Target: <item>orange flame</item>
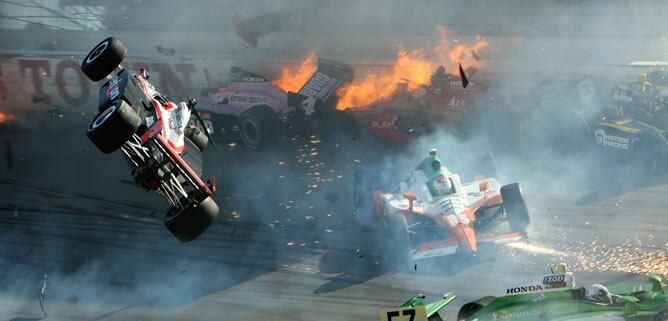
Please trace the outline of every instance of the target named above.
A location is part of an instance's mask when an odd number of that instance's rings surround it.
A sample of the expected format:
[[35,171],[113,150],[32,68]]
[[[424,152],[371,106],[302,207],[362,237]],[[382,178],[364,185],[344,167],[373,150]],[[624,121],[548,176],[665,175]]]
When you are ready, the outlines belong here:
[[0,112],[0,123],[12,120],[16,119],[12,115]]
[[317,68],[316,53],[312,50],[301,64],[297,72],[293,73],[287,68],[282,69],[282,74],[280,78],[272,82],[276,86],[287,92],[289,91],[296,92],[302,87],[315,72]]
[[457,75],[460,62],[464,68],[471,67],[479,69],[485,64],[479,58],[480,51],[488,46],[488,41],[477,34],[473,45],[459,44],[452,47],[447,29],[440,25],[436,31],[439,36],[439,43],[428,52],[423,49],[417,49],[407,50],[400,44],[397,57],[388,73],[370,73],[348,85],[341,88],[336,92],[339,97],[337,108],[342,109],[353,107],[364,107],[391,96],[396,92],[400,83],[406,83],[408,91],[414,91],[423,86],[430,84],[431,77],[438,66],[443,66],[447,72]]

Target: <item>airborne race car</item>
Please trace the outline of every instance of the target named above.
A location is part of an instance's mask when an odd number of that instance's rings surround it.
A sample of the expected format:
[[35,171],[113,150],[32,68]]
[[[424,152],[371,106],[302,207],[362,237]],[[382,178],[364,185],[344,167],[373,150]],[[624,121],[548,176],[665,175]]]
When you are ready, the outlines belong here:
[[210,133],[234,138],[238,135],[245,146],[252,150],[257,150],[270,145],[288,131],[308,136],[313,132],[318,132],[324,142],[336,145],[342,131],[355,131],[355,125],[340,112],[334,108],[335,93],[338,88],[352,79],[352,70],[348,66],[319,57],[317,70],[297,93],[285,92],[260,75],[235,67],[231,69],[229,83],[214,89],[204,90],[199,100],[207,128]]
[[[460,307],[456,321],[475,321],[519,320],[534,321],[538,320],[555,321],[582,321],[587,320],[610,321],[668,321],[668,295],[661,284],[661,278],[655,275],[648,276],[649,284],[620,284],[607,287],[599,284],[577,288],[572,272],[548,274],[541,281],[528,285],[520,285],[507,289],[505,295],[497,297],[487,296],[466,304]],[[412,321],[443,321],[438,311],[452,302],[456,296],[452,294],[446,294],[442,299],[428,304],[422,294],[409,300],[398,309],[391,309],[380,312],[381,321],[403,320],[398,316],[415,316]]]
[[[355,214],[360,223],[373,226],[380,225],[385,248],[384,253],[389,264],[400,269],[408,267],[410,263],[419,260],[458,254],[463,255],[475,255],[480,247],[519,241],[527,239],[527,229],[530,217],[518,183],[501,186],[495,178],[478,177],[472,182],[462,183],[458,174],[449,173],[442,178],[449,182],[447,191],[436,194],[428,185],[424,172],[417,170],[392,192],[377,190],[382,185],[377,173],[373,174],[356,172],[353,181]],[[510,232],[500,231],[499,226],[505,221],[509,222]]]
[[107,154],[121,149],[136,183],[145,190],[155,190],[169,201],[171,206],[164,218],[164,223],[169,231],[182,242],[193,240],[208,228],[218,215],[219,209],[212,197],[215,190],[215,181],[213,177],[206,183],[202,182],[203,153],[210,141],[201,123],[190,119],[192,115],[198,116],[194,100],[177,104],[169,101],[148,82],[149,75],[143,70],[133,75],[121,66],[127,50],[118,39],[110,37],[98,44],[84,59],[81,66],[83,72],[93,81],[108,79],[100,89],[99,112],[88,125],[86,135],[99,150]]

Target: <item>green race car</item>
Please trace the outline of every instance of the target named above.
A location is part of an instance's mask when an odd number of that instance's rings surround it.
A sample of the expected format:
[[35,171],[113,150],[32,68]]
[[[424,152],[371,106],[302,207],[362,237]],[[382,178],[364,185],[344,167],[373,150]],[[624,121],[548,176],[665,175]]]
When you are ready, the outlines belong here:
[[452,302],[457,297],[453,294],[447,292],[442,299],[429,303],[425,302],[425,295],[419,295],[412,298],[407,301],[398,309],[388,309],[380,312],[380,321],[441,321],[443,320],[439,314],[440,310]]
[[[622,321],[626,320],[641,321],[668,321],[668,295],[661,284],[661,277],[654,275],[649,275],[647,284],[620,284],[608,287],[598,284],[576,288],[571,273],[567,272],[562,274],[553,274],[545,276],[542,282],[509,288],[503,296],[496,297],[488,296],[466,304],[459,309],[457,321],[495,321],[499,320],[554,321]],[[429,321],[442,320],[437,312],[455,299],[453,294],[447,294],[444,298],[432,303],[426,303],[423,296],[417,296],[406,302],[401,310],[381,311],[381,321]],[[421,312],[412,317],[410,312],[403,312],[412,309]]]

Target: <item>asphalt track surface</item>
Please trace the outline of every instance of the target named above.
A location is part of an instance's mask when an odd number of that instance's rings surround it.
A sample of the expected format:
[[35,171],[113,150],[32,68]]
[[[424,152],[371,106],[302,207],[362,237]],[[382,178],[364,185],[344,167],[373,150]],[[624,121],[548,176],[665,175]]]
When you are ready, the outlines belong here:
[[349,184],[350,165],[328,166],[325,161],[337,155],[315,154],[309,141],[288,142],[287,153],[253,153],[226,145],[207,155],[207,172],[218,177],[219,191],[216,197],[223,210],[216,224],[199,239],[184,245],[173,238],[161,223],[166,204],[155,194],[142,192],[133,185],[120,155],[102,155],[86,140],[83,129],[56,119],[48,128],[33,130],[2,129],[1,143],[5,154],[0,160],[0,271],[0,321],[42,320],[38,293],[47,274],[46,320],[377,320],[379,308],[396,306],[419,292],[435,299],[447,291],[458,294],[457,301],[446,309],[446,316],[453,320],[459,305],[486,295],[503,293],[506,287],[543,277],[549,266],[565,260],[577,272],[578,285],[641,281],[645,272],[668,274],[668,222],[665,178],[653,178],[630,186],[615,180],[601,186],[585,186],[552,193],[541,192],[542,181],[527,179],[524,189],[533,217],[530,246],[503,247],[486,254],[484,259],[469,261],[462,269],[450,260],[418,264],[415,271],[397,273],[384,270],[375,245],[379,233],[358,227],[350,215]]

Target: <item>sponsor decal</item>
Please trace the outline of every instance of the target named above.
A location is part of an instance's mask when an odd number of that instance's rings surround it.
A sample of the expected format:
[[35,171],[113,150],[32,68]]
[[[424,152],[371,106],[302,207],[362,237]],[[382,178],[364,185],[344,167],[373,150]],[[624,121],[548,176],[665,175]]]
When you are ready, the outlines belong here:
[[301,103],[302,109],[305,113],[305,115],[309,116],[315,113],[315,109],[316,99],[313,97],[308,97]]
[[261,96],[249,96],[235,95],[231,95],[230,98],[230,102],[235,103],[259,104],[271,104],[271,99],[267,97]]
[[242,81],[251,82],[263,82],[265,81],[264,78],[260,77],[248,76],[243,76],[242,79]]
[[339,80],[331,77],[321,72],[317,72],[307,83],[300,91],[299,93],[306,96],[314,97],[318,99],[326,99],[329,94],[338,84]]
[[606,134],[604,129],[599,129],[595,131],[596,143],[600,145],[605,147],[609,147],[622,150],[630,150],[630,139],[627,137],[623,137],[612,135]]
[[153,116],[149,116],[145,118],[147,127],[149,127],[150,128],[155,122],[155,118]]
[[395,116],[392,120],[386,121],[388,120],[382,120],[380,121],[376,120],[372,120],[372,128],[377,129],[395,128],[394,124],[398,118],[398,116]]
[[543,291],[544,289],[542,285],[530,285],[526,286],[522,286],[518,287],[510,288],[506,290],[506,294],[513,294],[530,292],[539,291]]
[[461,99],[457,99],[457,97],[452,97],[449,101],[447,105],[452,109],[455,110],[463,110],[465,106],[463,105],[465,104],[464,100]]
[[427,315],[425,306],[416,306],[414,307],[402,308],[398,309],[382,310],[379,314],[381,321],[414,321],[427,320]]
[[631,96],[628,95],[628,91],[623,89],[617,89],[619,90],[615,90],[613,94],[613,99],[617,101],[629,103],[633,100]]
[[119,85],[119,79],[115,76],[109,83],[109,85],[106,91],[106,96],[112,101],[118,96],[120,92]]
[[168,124],[169,122],[168,127],[173,130],[180,129],[183,125],[183,123],[181,115],[181,111],[178,109],[176,110],[175,110],[171,117],[169,119]]
[[506,320],[510,319],[513,320],[518,318],[522,318],[535,317],[539,315],[539,311],[517,311],[517,312],[495,313],[497,312],[492,313],[492,319],[495,320]]
[[559,288],[566,287],[566,282],[565,275],[551,275],[549,276],[545,276],[543,280],[543,284],[547,286],[545,287],[552,288]]

